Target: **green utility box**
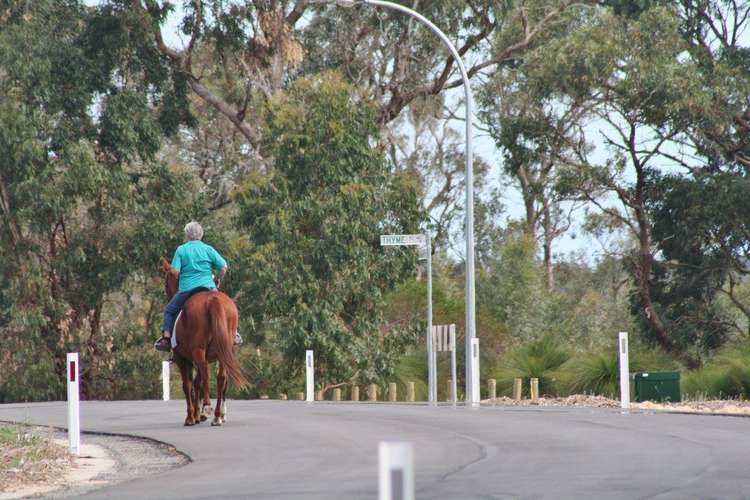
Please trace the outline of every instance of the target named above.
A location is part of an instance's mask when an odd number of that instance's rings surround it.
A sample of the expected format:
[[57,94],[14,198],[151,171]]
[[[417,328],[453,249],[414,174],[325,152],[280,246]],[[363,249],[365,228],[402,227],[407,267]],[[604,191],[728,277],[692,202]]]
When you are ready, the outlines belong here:
[[642,373],[636,373],[634,377],[635,401],[641,402],[645,401],[672,402],[681,402],[680,379],[680,372],[644,372]]

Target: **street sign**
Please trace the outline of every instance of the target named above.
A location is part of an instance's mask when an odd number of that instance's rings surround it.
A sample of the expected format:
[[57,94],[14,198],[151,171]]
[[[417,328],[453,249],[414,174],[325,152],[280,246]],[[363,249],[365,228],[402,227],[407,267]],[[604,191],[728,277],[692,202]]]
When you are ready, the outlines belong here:
[[405,235],[380,235],[380,242],[381,246],[424,246],[426,243],[425,234],[407,234]]

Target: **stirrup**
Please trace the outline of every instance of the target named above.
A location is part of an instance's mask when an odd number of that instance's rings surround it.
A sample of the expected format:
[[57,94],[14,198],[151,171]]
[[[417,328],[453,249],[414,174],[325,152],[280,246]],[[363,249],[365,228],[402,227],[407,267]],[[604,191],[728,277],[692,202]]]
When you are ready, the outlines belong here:
[[161,336],[154,344],[154,348],[159,351],[167,352],[171,351],[171,339],[166,337]]

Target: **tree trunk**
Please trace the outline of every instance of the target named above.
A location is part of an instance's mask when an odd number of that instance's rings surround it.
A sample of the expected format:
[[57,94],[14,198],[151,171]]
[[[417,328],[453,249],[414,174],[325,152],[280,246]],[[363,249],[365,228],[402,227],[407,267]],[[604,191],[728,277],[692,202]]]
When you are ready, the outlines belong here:
[[658,342],[666,351],[675,355],[685,362],[688,367],[692,369],[698,368],[701,364],[700,360],[678,349],[668,334],[651,299],[649,282],[653,264],[654,258],[651,252],[650,227],[644,208],[643,193],[643,181],[640,169],[637,169],[638,175],[633,206],[638,224],[638,230],[639,252],[636,264],[636,277],[638,297],[648,321],[656,336]]
[[551,216],[548,204],[545,199],[542,223],[543,225],[543,256],[547,291],[553,291],[555,287],[554,271],[552,257],[552,243],[555,236],[553,227],[552,226]]

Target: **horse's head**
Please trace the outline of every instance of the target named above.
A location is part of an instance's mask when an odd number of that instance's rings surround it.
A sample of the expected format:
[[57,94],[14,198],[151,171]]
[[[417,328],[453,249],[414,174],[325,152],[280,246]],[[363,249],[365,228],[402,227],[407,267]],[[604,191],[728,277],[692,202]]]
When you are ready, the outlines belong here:
[[166,275],[165,288],[166,293],[169,301],[177,292],[178,288],[179,278],[175,274],[172,267],[167,259],[163,258],[161,261],[162,268]]

